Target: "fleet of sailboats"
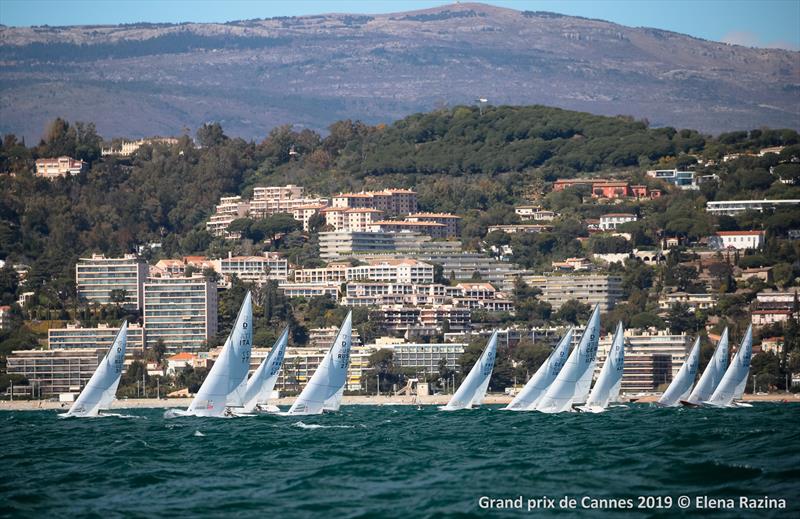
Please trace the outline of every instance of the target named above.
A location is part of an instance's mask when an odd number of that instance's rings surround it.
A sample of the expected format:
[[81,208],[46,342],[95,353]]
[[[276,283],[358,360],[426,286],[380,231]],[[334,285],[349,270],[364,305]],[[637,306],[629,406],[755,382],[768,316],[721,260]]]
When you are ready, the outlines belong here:
[[[231,331],[217,359],[187,410],[169,410],[164,416],[193,416],[210,417],[243,416],[264,412],[286,415],[309,415],[339,411],[346,386],[352,340],[352,313],[348,313],[320,364],[288,411],[283,413],[269,402],[285,357],[289,332],[288,327],[283,330],[268,354],[248,379],[253,333],[253,306],[251,294],[247,292]],[[576,346],[570,350],[575,334],[574,328],[569,328],[545,361],[504,410],[552,413],[579,411],[596,413],[605,411],[611,404],[619,401],[625,358],[624,328],[621,322],[616,327],[609,350],[594,386],[590,388],[597,360],[600,331],[599,304],[594,309]],[[662,407],[688,406],[741,407],[750,405],[741,402],[750,367],[753,339],[751,326],[747,330],[735,354],[728,366],[728,328],[721,335],[711,359],[695,385],[701,352],[698,336],[677,375],[656,404]],[[59,417],[91,417],[110,407],[121,379],[127,340],[127,321],[118,330],[111,346],[69,411]],[[450,411],[473,408],[481,405],[486,395],[496,359],[498,334],[494,331],[478,359],[448,403],[439,409]]]

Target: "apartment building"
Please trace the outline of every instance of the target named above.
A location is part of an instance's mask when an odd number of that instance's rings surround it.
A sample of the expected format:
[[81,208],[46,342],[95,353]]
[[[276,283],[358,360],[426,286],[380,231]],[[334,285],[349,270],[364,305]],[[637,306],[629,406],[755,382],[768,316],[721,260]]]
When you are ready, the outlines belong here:
[[307,298],[323,296],[331,297],[333,300],[338,301],[340,294],[340,284],[336,283],[290,283],[281,283],[278,288],[282,291],[285,296],[289,298]]
[[397,245],[393,234],[380,232],[332,231],[319,233],[320,256],[322,260],[328,261],[367,253],[396,251]]
[[662,311],[667,311],[675,305],[680,304],[686,305],[691,311],[695,311],[699,309],[703,310],[713,308],[718,300],[718,295],[713,293],[709,294],[677,292],[665,294],[659,299],[659,309]]
[[144,325],[146,332],[146,347],[151,348],[161,339],[164,343],[169,353],[200,351],[217,333],[218,306],[216,285],[200,276],[178,278],[149,278],[144,285]]
[[353,193],[343,193],[333,197],[332,202],[332,207],[361,208],[370,208],[379,210],[389,214],[397,215],[413,213],[417,211],[417,193],[411,190],[403,189],[387,189],[382,191],[376,191]]
[[84,301],[103,305],[114,304],[119,304],[123,307],[131,309],[141,309],[143,304],[143,285],[148,275],[148,264],[134,255],[125,255],[120,258],[107,258],[102,255],[93,255],[89,258],[80,258],[76,265],[76,284],[78,297]]
[[277,253],[266,252],[261,256],[230,256],[216,261],[217,265],[216,270],[229,282],[233,276],[245,281],[263,284],[270,280],[287,281],[289,272],[288,260]]
[[368,229],[374,232],[386,232],[390,233],[413,232],[424,234],[436,239],[442,239],[453,236],[448,234],[448,229],[447,225],[439,223],[427,221],[418,221],[380,220],[372,223]]
[[319,212],[325,216],[326,225],[331,227],[336,231],[344,231],[361,232],[372,231],[373,224],[383,216],[383,211],[371,208],[326,207]]
[[[120,327],[102,323],[96,327],[90,328],[81,326],[77,324],[68,324],[62,328],[49,328],[48,333],[48,348],[52,350],[61,349],[109,349]],[[144,330],[138,323],[128,323],[126,350],[142,350],[144,346]]]
[[573,299],[592,307],[599,303],[602,312],[606,312],[613,308],[622,297],[622,277],[618,276],[602,274],[534,275],[522,275],[522,279],[529,285],[541,288],[542,294],[537,298],[550,304],[556,311],[566,302]]
[[491,233],[497,231],[508,234],[523,233],[539,233],[549,231],[553,228],[551,225],[539,224],[503,224],[501,225],[495,225],[487,227],[487,233]]
[[678,187],[684,190],[695,190],[700,188],[696,180],[694,171],[681,171],[677,169],[671,169],[669,170],[648,170],[646,174],[649,177],[663,181]]
[[294,219],[301,222],[304,231],[310,231],[310,225],[309,225],[311,218],[318,214],[327,207],[328,207],[326,203],[310,203],[312,204],[299,205],[293,208],[291,213]]
[[384,260],[369,260],[367,264],[347,268],[346,273],[347,281],[361,280],[388,281],[404,283],[433,283],[434,273],[434,266],[414,259],[386,259]]
[[71,349],[14,351],[7,358],[6,372],[10,375],[19,375],[25,377],[31,385],[31,392],[46,398],[60,393],[79,392],[86,384],[107,352],[107,348],[69,348]]
[[[304,388],[318,368],[330,347],[329,344],[323,347],[287,348],[282,368],[279,372],[274,390],[281,394],[297,394]],[[351,348],[345,388],[346,391],[361,391],[365,389],[362,384],[363,377],[367,370],[369,356],[376,352],[374,348],[354,344]],[[251,355],[250,366],[251,374],[260,363],[269,353],[269,348],[254,348]]]
[[154,138],[143,139],[132,141],[123,141],[118,148],[111,146],[101,148],[101,156],[118,156],[127,157],[132,155],[140,148],[144,145],[151,145],[160,144],[170,146],[178,145],[178,139],[171,137],[152,137]]
[[408,222],[423,222],[440,224],[444,226],[444,237],[448,238],[452,237],[456,237],[460,235],[460,227],[461,217],[455,215],[450,213],[414,213],[406,216],[405,221]]
[[[675,377],[683,364],[695,338],[685,334],[672,334],[665,330],[652,333],[634,329],[627,329],[624,334],[625,338],[625,368],[623,373],[622,388],[625,392],[646,391],[652,391],[669,382]],[[609,332],[599,340],[595,378],[598,376],[612,344],[613,334]],[[576,341],[581,337],[577,334]]]
[[241,238],[240,232],[229,232],[228,227],[234,220],[247,217],[250,211],[250,203],[239,196],[233,196],[231,197],[222,197],[214,213],[206,224],[206,228],[208,232],[215,236],[231,239],[237,239]]
[[433,335],[446,328],[453,331],[464,331],[471,328],[471,313],[469,309],[452,305],[441,305],[430,307],[395,305],[384,305],[370,313],[370,320],[378,322],[388,331],[394,334],[423,335]]
[[444,360],[447,368],[459,372],[461,368],[459,359],[467,347],[467,343],[436,343],[400,342],[393,338],[384,338],[377,340],[375,345],[370,345],[377,349],[388,349],[393,351],[393,360],[395,364],[403,368],[409,368],[421,372],[433,375],[438,374],[440,363]]
[[79,174],[86,166],[85,162],[65,156],[55,158],[49,158],[37,159],[35,163],[35,175],[44,178],[52,180],[52,179]]

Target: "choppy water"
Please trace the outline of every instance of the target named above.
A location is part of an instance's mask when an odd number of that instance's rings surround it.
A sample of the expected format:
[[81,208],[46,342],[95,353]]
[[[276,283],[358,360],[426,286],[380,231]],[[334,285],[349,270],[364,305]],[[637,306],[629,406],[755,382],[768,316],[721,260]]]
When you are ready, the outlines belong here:
[[[133,418],[57,419],[55,411],[0,412],[0,515],[59,517],[68,516],[283,517],[517,517],[528,514],[526,499],[540,497],[573,497],[634,498],[639,495],[732,498],[742,495],[786,498],[789,509],[750,513],[755,517],[796,517],[800,495],[800,404],[757,404],[753,409],[659,409],[641,404],[599,415],[511,413],[492,408],[446,413],[429,406],[420,411],[410,406],[350,406],[336,414],[305,418],[268,416],[231,419],[163,418],[163,410],[123,410]],[[523,496],[523,510],[481,510],[480,496],[500,498]],[[674,500],[670,510],[635,510],[633,515],[671,517],[679,511]],[[749,515],[737,507],[715,517],[741,517]],[[579,515],[572,510],[558,513],[563,517]],[[607,515],[580,509],[580,515]]]

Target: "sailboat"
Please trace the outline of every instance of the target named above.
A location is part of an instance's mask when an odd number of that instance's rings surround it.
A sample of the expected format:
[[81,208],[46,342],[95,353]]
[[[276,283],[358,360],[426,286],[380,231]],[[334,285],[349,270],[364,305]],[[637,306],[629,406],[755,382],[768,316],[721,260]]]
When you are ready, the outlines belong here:
[[711,397],[722,378],[727,367],[728,359],[728,330],[726,327],[709,362],[700,379],[688,398],[679,402],[685,406],[692,407],[696,407],[700,405]]
[[596,360],[596,356],[599,340],[599,330],[600,326],[599,305],[596,305],[577,347],[573,350],[563,368],[537,404],[536,410],[546,413],[571,412],[573,404],[581,404],[586,401]]
[[566,362],[573,336],[574,328],[570,327],[568,331],[562,338],[552,352],[527,383],[520,393],[503,410],[519,411],[535,410],[536,406],[541,398],[560,372]]
[[341,403],[341,398],[346,384],[352,340],[352,311],[348,313],[333,343],[321,362],[319,366],[301,393],[286,414],[291,415],[309,415],[320,414],[326,411],[337,411]]
[[476,406],[480,406],[485,396],[493,369],[496,356],[497,335],[497,331],[494,331],[483,351],[481,355],[446,406],[439,408],[445,411],[453,411],[463,409],[469,409]]
[[578,408],[579,411],[597,413],[604,412],[610,403],[618,401],[624,369],[624,331],[622,322],[619,322],[612,340],[612,344],[597,380],[589,395],[586,405]]
[[689,395],[692,389],[699,365],[700,345],[700,339],[698,336],[689,354],[680,369],[676,377],[672,381],[667,389],[658,400],[657,405],[663,407],[673,407],[678,406],[680,401],[686,399]]
[[240,407],[244,405],[244,397],[252,345],[252,295],[248,292],[245,297],[236,320],[217,360],[212,367],[195,397],[186,411],[170,410],[164,416],[195,416],[214,417],[233,416],[229,406]]
[[67,413],[60,414],[59,418],[78,417],[95,417],[99,415],[101,410],[109,409],[114,399],[120,381],[123,368],[127,339],[127,321],[125,321],[118,331],[110,348],[98,365],[95,371],[80,394]]
[[705,403],[709,404],[716,407],[750,407],[750,405],[735,401],[742,399],[749,371],[752,354],[752,325],[750,325],[747,330],[738,350],[731,362],[722,379],[712,395]]
[[256,411],[276,412],[280,411],[276,406],[268,406],[268,400],[278,379],[279,372],[283,362],[288,341],[289,328],[287,326],[276,341],[269,353],[260,364],[248,381],[244,392],[242,412],[246,414]]

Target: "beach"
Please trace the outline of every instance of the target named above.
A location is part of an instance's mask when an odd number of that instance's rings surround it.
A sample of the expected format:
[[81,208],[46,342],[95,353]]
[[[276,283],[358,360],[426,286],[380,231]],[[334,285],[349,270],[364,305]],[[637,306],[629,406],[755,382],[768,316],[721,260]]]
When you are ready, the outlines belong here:
[[[415,396],[397,395],[344,396],[341,405],[446,405],[452,395],[442,395]],[[112,404],[112,409],[139,408],[188,408],[192,398],[141,398],[117,400]],[[0,404],[0,411],[49,410],[69,409],[71,403],[45,400],[2,400]],[[795,394],[787,393],[770,393],[768,394],[745,394],[742,400],[746,402],[769,402],[778,403],[783,402],[800,403],[800,393]],[[509,403],[513,397],[503,394],[488,394],[483,401],[484,405],[504,405]],[[649,403],[657,401],[660,395],[631,396],[637,403]],[[296,397],[283,397],[270,402],[279,406],[290,406],[294,401]]]

